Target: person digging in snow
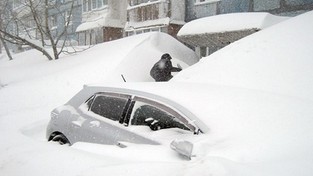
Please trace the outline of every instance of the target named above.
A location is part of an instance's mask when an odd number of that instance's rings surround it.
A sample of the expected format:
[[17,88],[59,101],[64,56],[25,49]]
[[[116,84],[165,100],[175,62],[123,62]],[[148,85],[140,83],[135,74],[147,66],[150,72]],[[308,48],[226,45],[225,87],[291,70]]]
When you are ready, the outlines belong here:
[[156,63],[155,63],[150,72],[151,77],[155,79],[156,82],[168,81],[173,77],[171,73],[172,72],[178,72],[182,70],[181,68],[173,67],[172,64],[171,59],[173,58],[167,53],[166,53],[162,55],[160,60]]

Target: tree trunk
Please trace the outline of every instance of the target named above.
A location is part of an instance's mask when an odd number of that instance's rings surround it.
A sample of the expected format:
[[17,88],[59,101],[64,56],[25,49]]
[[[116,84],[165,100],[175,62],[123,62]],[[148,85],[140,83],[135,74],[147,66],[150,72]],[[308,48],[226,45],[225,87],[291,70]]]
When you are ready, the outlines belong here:
[[[44,12],[45,18],[45,29],[46,35],[48,38],[50,40],[53,51],[54,58],[55,60],[59,59],[59,56],[57,48],[57,42],[56,44],[51,33],[51,30],[49,28],[49,17],[48,8],[45,8],[45,14]],[[45,0],[45,6],[48,7],[48,0]]]
[[9,57],[9,60],[13,60],[13,58],[7,45],[5,41],[2,36],[3,35],[0,35],[0,39],[2,44],[3,44],[4,47],[8,57]]

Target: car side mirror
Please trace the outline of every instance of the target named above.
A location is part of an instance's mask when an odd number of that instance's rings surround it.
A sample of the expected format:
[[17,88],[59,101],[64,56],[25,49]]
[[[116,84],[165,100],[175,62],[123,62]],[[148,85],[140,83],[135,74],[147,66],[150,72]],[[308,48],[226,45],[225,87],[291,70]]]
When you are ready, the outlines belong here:
[[185,157],[190,160],[191,160],[193,149],[193,143],[192,143],[188,141],[183,140],[179,140],[175,139],[177,140],[172,141],[170,145],[171,149],[172,149],[181,155]]

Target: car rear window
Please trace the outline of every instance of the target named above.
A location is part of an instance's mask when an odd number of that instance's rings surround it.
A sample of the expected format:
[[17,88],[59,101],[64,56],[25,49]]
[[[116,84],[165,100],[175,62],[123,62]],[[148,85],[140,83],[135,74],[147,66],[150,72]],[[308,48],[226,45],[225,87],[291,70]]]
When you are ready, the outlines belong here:
[[99,115],[104,117],[115,121],[119,121],[122,116],[124,109],[127,103],[128,99],[124,98],[116,97],[105,95],[97,95],[94,100],[91,106],[91,111]]

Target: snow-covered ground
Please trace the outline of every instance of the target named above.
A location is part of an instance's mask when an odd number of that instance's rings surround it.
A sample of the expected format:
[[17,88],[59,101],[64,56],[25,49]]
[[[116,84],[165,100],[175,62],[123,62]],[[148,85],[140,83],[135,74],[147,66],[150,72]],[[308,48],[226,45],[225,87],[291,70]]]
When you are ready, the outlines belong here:
[[[313,92],[312,49],[313,33],[312,12],[288,20],[247,37],[228,46],[188,68],[197,61],[196,54],[173,39],[164,34],[156,33],[145,34],[98,45],[84,52],[71,56],[64,56],[56,61],[49,61],[36,51],[30,51],[14,55],[15,60],[9,62],[3,53],[0,57],[0,125],[1,130],[0,145],[0,175],[12,176],[27,175],[37,176],[46,175],[80,175],[197,175],[284,175],[294,175],[309,176],[313,174],[313,154],[310,150],[313,146],[313,132],[310,127],[313,117],[300,118],[312,110],[306,108],[312,106]],[[266,96],[257,98],[262,100],[264,107],[272,106],[278,114],[285,115],[289,117],[299,117],[299,121],[295,119],[296,125],[289,121],[285,121],[280,124],[277,117],[274,121],[279,124],[279,135],[275,134],[275,125],[253,117],[263,125],[270,124],[269,131],[265,130],[263,135],[253,137],[253,128],[248,126],[247,129],[251,129],[251,133],[240,133],[239,139],[224,139],[230,141],[243,141],[254,148],[261,140],[281,147],[284,143],[285,148],[271,148],[265,149],[258,153],[247,146],[243,150],[238,143],[234,147],[225,145],[235,143],[223,143],[219,145],[206,141],[211,147],[206,157],[190,161],[182,160],[168,147],[137,145],[123,149],[113,146],[79,143],[69,147],[46,142],[45,135],[45,129],[50,117],[50,113],[52,109],[64,103],[80,90],[84,84],[112,82],[122,82],[121,73],[129,81],[151,81],[149,70],[165,51],[169,53],[174,57],[174,65],[179,62],[185,69],[171,81],[171,85],[177,82],[187,82],[192,86],[194,82],[209,84],[225,85],[229,88],[240,87],[251,89],[246,93],[256,90],[267,92],[283,97],[267,103]],[[242,124],[250,124],[243,117],[236,117],[239,121],[234,126],[227,124],[231,127],[229,131],[241,132]],[[278,103],[286,98],[293,100],[296,105],[292,111],[288,111],[290,107],[284,107],[284,102]],[[250,108],[243,97],[237,107],[241,109]],[[231,119],[232,113],[226,109],[223,113],[225,119]],[[302,109],[307,110],[302,114],[298,113],[293,116],[287,112],[297,112]],[[218,124],[215,118],[216,127],[222,129],[223,124]],[[241,112],[247,117],[252,110]],[[208,108],[204,104],[203,107],[193,107],[200,109]],[[274,135],[267,140],[266,135]],[[264,112],[256,108],[263,116]],[[268,141],[275,138],[279,141]],[[220,98],[216,102],[223,102]],[[281,144],[279,136],[283,139]],[[261,146],[272,147],[265,144]],[[255,155],[260,157],[252,159]],[[303,125],[303,131],[299,128]],[[220,108],[217,103],[216,108]],[[289,135],[284,135],[284,131]]]
[[[14,55],[14,61],[9,61],[3,52],[1,56],[0,63],[0,126],[2,133],[0,140],[0,175],[10,175],[14,176],[21,175],[94,175],[106,173],[114,173],[116,165],[131,164],[135,161],[143,168],[150,164],[146,162],[149,155],[150,162],[163,161],[165,157],[162,157],[162,149],[154,148],[154,151],[140,150],[136,146],[135,150],[129,147],[130,152],[124,152],[115,147],[109,146],[103,150],[101,145],[96,152],[91,146],[85,147],[81,144],[73,147],[65,147],[47,143],[45,137],[45,130],[50,117],[51,110],[65,103],[82,88],[84,84],[111,82],[123,82],[122,73],[127,81],[152,81],[149,74],[150,69],[160,58],[163,53],[168,52],[173,56],[173,65],[178,63],[184,68],[197,62],[198,58],[193,51],[166,34],[162,33],[149,33],[123,39],[95,46],[81,53],[69,56],[64,55],[58,61],[49,61],[41,54],[33,50]],[[147,170],[139,171],[147,176],[150,169],[158,166],[152,166]],[[170,152],[169,146],[163,153]],[[147,151],[148,155],[144,154],[138,151]],[[100,154],[89,153],[91,149],[95,152]],[[123,172],[128,172],[128,165]],[[158,165],[167,165],[163,162]],[[164,167],[169,167],[174,164],[170,164]],[[133,153],[131,158],[128,153]]]

